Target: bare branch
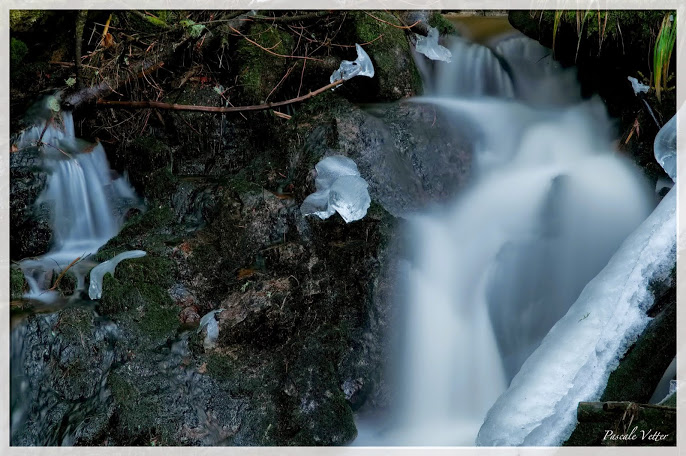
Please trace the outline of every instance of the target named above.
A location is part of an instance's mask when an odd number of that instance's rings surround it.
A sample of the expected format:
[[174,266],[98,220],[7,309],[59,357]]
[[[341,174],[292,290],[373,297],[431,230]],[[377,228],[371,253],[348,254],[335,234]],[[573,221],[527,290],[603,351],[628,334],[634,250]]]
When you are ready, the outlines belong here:
[[118,101],[98,100],[95,104],[99,107],[111,108],[116,107],[127,109],[140,109],[151,108],[181,111],[191,111],[215,113],[230,113],[266,110],[301,102],[318,95],[343,83],[343,80],[338,80],[332,83],[318,89],[305,95],[283,101],[258,105],[227,107],[221,107],[190,105],[174,104],[160,102],[146,101]]

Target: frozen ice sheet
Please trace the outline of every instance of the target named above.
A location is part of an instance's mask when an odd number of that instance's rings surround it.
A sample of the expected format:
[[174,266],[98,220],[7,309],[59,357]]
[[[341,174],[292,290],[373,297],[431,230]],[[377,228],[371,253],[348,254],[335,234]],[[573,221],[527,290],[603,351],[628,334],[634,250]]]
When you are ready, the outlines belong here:
[[672,188],[654,211],[621,246],[606,266],[586,287],[567,313],[549,332],[539,347],[527,360],[506,391],[499,398],[489,412],[478,434],[477,444],[485,446],[558,446],[569,436],[575,427],[577,406],[580,401],[597,401],[602,394],[610,374],[617,366],[622,356],[643,331],[650,319],[645,313],[655,301],[649,285],[655,282],[668,282],[676,262],[676,189]]

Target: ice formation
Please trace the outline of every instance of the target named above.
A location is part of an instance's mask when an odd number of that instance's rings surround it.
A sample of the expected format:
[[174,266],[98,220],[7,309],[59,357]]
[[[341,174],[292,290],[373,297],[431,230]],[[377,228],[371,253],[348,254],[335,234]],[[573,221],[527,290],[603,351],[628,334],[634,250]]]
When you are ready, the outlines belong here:
[[429,26],[427,37],[416,34],[417,41],[416,44],[416,51],[424,55],[428,58],[432,60],[444,61],[450,64],[452,55],[450,50],[438,44],[439,34],[438,29]]
[[660,130],[656,136],[654,143],[654,154],[657,161],[673,181],[676,181],[676,177],[677,131],[677,114],[675,114]]
[[635,95],[639,95],[639,93],[647,93],[650,87],[646,85],[639,82],[636,78],[630,76],[626,78],[631,82],[633,90],[635,94]]
[[330,77],[330,82],[332,83],[338,80],[348,80],[356,76],[360,76],[373,77],[375,73],[373,65],[368,55],[359,44],[355,45],[358,54],[357,59],[354,61],[343,60],[338,69],[334,71]]
[[362,178],[354,161],[348,157],[337,155],[325,158],[315,165],[316,172],[315,185],[317,191],[306,198],[301,207],[302,215],[316,215],[323,220],[338,212],[347,223],[364,218],[371,202],[366,181]]
[[512,381],[508,390],[495,402],[479,432],[476,444],[488,446],[558,446],[570,435],[576,424],[576,411],[578,402],[598,400],[604,389],[610,374],[626,351],[642,332],[650,320],[646,313],[654,301],[650,286],[652,282],[668,281],[676,262],[676,191],[673,187],[654,211],[622,245],[607,265],[586,287],[567,313],[549,332],[539,347],[527,360]]
[[208,349],[213,347],[217,339],[219,334],[219,330],[218,323],[214,316],[214,315],[223,311],[225,309],[217,309],[209,312],[201,318],[198,329],[198,333],[201,332],[204,327],[207,327],[206,336],[203,342],[204,348]]
[[137,250],[122,252],[111,259],[100,264],[91,270],[90,274],[89,297],[93,300],[102,298],[102,284],[104,276],[108,273],[113,274],[117,265],[123,260],[142,257],[146,255],[146,251]]

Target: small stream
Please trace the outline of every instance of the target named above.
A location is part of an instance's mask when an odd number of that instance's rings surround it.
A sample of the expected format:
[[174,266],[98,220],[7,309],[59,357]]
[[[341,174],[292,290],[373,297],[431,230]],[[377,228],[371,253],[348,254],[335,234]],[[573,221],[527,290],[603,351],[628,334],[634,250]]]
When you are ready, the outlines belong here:
[[[358,436],[353,445],[369,446],[390,445],[473,446],[488,412],[557,321],[566,314],[587,284],[602,270],[625,239],[644,221],[655,207],[655,199],[643,176],[613,146],[612,125],[600,98],[582,99],[574,71],[560,68],[547,49],[498,22],[488,33],[465,34],[473,39],[455,38],[449,43],[453,62],[433,62],[416,53],[415,58],[425,81],[426,95],[409,101],[432,105],[448,119],[448,128],[468,132],[475,147],[470,182],[447,203],[435,204],[404,217],[409,257],[401,266],[401,338],[386,374],[395,378],[394,400],[387,411],[360,410],[357,417]],[[11,440],[27,426],[28,403],[41,408],[40,421],[57,411],[66,417],[57,429],[42,429],[40,423],[28,423],[42,432],[41,445],[71,445],[83,430],[83,419],[110,419],[93,412],[111,407],[108,372],[124,361],[116,347],[123,334],[114,322],[96,314],[94,302],[86,298],[88,272],[97,264],[91,256],[121,229],[129,208],[145,209],[127,179],[111,170],[103,147],[77,139],[70,112],[50,113],[48,99],[41,101],[46,116],[19,139],[18,147],[41,145],[49,178],[38,202],[51,208],[54,241],[51,250],[41,257],[25,259],[19,264],[30,287],[24,299],[34,304],[30,312],[14,312],[11,336]],[[187,333],[157,351],[151,365],[170,387],[190,396],[201,389],[202,375],[181,368],[181,359],[189,354]],[[80,384],[46,383],[26,373],[42,372],[51,357],[65,370],[72,362],[93,362],[91,376]],[[62,341],[52,330],[62,309],[92,319],[92,336],[81,346]],[[77,277],[74,295],[62,297],[53,284],[67,268]],[[78,320],[61,327],[77,329],[67,337],[79,337]]]
[[[51,217],[50,224],[53,231],[52,249],[43,256],[21,260],[20,266],[29,287],[24,296],[27,310],[13,311],[11,337],[11,433],[13,437],[25,425],[29,406],[39,407],[41,420],[57,410],[70,418],[57,429],[45,429],[40,438],[41,445],[70,445],[83,423],[83,419],[109,399],[105,384],[109,369],[115,362],[114,346],[119,336],[116,323],[95,314],[95,302],[88,299],[86,291],[87,274],[98,263],[91,258],[108,240],[117,234],[123,223],[126,212],[131,208],[144,209],[142,202],[124,176],[118,176],[110,167],[101,143],[91,144],[76,137],[72,114],[67,111],[57,112],[51,109],[52,96],[40,100],[31,110],[40,116],[34,126],[24,131],[15,144],[20,148],[39,147],[48,176],[46,186],[35,204],[48,206]],[[60,360],[60,369],[74,362],[87,362],[91,355],[83,344],[84,336],[97,352],[94,377],[88,384],[95,391],[78,391],[65,403],[62,387],[67,390],[83,388],[83,385],[52,385],[43,383],[41,375],[48,368],[45,364],[50,351],[56,351],[55,358]],[[51,328],[59,326],[60,310],[79,309],[86,315],[94,316],[94,334],[82,334],[82,352],[68,346],[67,337],[57,335]],[[74,293],[65,297],[56,289],[57,281],[63,279],[63,273],[70,272],[76,277]]]
[[573,70],[562,70],[550,56],[550,51],[529,38],[513,32],[493,37],[485,45],[457,38],[451,43],[452,63],[431,62],[417,55],[430,94],[415,101],[430,103],[443,111],[456,129],[469,125],[476,143],[472,181],[451,203],[408,216],[410,260],[400,281],[405,287],[405,299],[401,303],[404,326],[392,376],[401,384],[388,416],[359,413],[357,445],[390,445],[473,446],[486,414],[553,325],[564,315],[586,285],[603,268],[624,239],[649,215],[656,203],[641,173],[615,151],[611,141],[611,125],[601,99],[582,100]]

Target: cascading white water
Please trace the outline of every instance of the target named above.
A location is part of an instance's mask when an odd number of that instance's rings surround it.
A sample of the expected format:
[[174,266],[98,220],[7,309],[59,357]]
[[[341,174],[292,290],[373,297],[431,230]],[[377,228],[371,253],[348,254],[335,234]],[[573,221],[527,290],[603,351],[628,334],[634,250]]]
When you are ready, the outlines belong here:
[[[137,203],[137,196],[125,176],[115,176],[109,165],[104,149],[100,143],[91,144],[76,138],[72,114],[64,110],[53,115],[25,131],[16,143],[18,148],[40,147],[45,169],[49,172],[45,189],[39,197],[36,204],[46,204],[50,211],[53,234],[53,243],[50,251],[41,257],[22,261],[21,266],[30,289],[27,298],[51,301],[56,294],[47,290],[52,272],[64,270],[73,260],[93,254],[112,237],[116,235],[122,223],[125,209]],[[79,282],[79,289],[84,287],[84,272],[77,266],[74,270]],[[48,98],[41,103],[46,105],[50,102]]]
[[[502,67],[494,67],[494,51],[474,44],[453,46],[452,64],[441,63],[441,81],[430,98],[420,98],[444,111],[456,126],[467,124],[473,128],[476,150],[473,182],[450,205],[408,218],[413,259],[405,280],[408,291],[404,304],[403,349],[400,356],[398,403],[393,405],[394,422],[381,431],[379,422],[358,421],[361,430],[357,445],[473,445],[487,412],[556,321],[563,316],[588,282],[601,270],[624,239],[647,217],[654,205],[649,189],[638,171],[612,148],[609,119],[599,98],[579,102],[579,86],[570,84],[569,72],[558,69],[537,42],[519,36],[498,46],[510,74],[504,79]],[[502,85],[485,93],[478,81],[502,81]],[[533,84],[534,90],[521,84]]]

